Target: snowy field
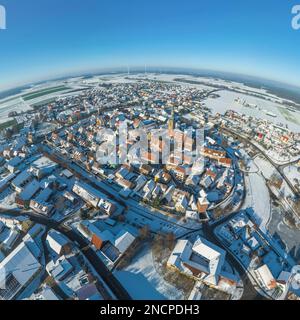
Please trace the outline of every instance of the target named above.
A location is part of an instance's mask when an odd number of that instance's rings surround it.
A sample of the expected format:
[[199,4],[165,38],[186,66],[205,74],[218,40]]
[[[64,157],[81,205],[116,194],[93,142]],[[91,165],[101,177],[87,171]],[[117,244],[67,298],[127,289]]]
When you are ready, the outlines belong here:
[[[282,110],[284,108],[278,103],[250,96],[245,94],[241,94],[225,90],[216,92],[220,97],[215,99],[213,98],[209,98],[204,101],[204,103],[207,107],[211,108],[214,113],[218,113],[223,114],[228,110],[232,110],[251,116],[267,120],[276,124],[280,124],[281,123],[288,126],[289,129],[296,132],[300,132],[300,112],[291,112],[286,110],[285,117]],[[257,105],[257,108],[246,107],[234,101],[238,97],[246,100],[246,102],[250,104]],[[266,114],[268,111],[276,115],[278,117],[274,117]]]
[[18,112],[31,110],[31,107],[22,100],[24,99],[19,98],[1,104],[1,101],[0,104],[0,123],[4,123],[10,120],[12,120],[13,119],[8,117],[8,116],[10,112]]
[[245,201],[242,209],[253,208],[253,216],[257,222],[261,230],[265,232],[268,223],[271,217],[270,197],[268,189],[266,185],[265,180],[260,173],[251,173],[245,177],[246,193]]
[[122,284],[127,290],[134,300],[145,300],[149,299],[156,300],[176,300],[184,298],[184,294],[174,287],[165,281],[158,273],[155,268],[152,256],[151,249],[148,245],[137,255],[133,261],[128,267],[121,271],[116,271],[114,274]]

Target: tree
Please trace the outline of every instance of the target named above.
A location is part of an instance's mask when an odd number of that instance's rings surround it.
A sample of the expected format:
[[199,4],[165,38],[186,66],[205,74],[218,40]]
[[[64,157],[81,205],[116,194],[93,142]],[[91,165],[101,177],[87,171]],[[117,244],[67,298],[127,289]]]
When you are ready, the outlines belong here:
[[125,215],[120,215],[117,217],[117,221],[123,223],[121,222],[125,222],[126,218],[125,219]]
[[86,210],[82,209],[80,209],[80,214],[79,215],[82,220],[84,220],[88,218],[88,215]]
[[5,136],[7,140],[11,139],[13,135],[13,133],[11,129],[9,127],[6,131]]
[[175,240],[176,240],[175,236],[173,232],[169,232],[171,233],[167,233],[165,239],[167,247],[171,250],[174,248]]
[[14,125],[12,128],[13,135],[14,134],[20,133],[19,132],[19,126],[18,125]]
[[139,234],[140,238],[144,240],[149,238],[150,234],[150,230],[148,225],[145,225],[139,229]]

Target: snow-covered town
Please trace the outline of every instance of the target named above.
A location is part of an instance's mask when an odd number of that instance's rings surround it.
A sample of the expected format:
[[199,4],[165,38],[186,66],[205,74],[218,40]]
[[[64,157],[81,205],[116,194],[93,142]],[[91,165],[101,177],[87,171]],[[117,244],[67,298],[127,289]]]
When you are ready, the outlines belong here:
[[[295,102],[281,98],[262,89],[256,89],[237,82],[180,74],[146,73],[125,73],[73,78],[42,83],[0,101],[0,300],[107,300],[130,299],[232,300],[249,299],[300,300],[300,288],[300,112]],[[128,134],[121,138],[120,128],[126,128]]]

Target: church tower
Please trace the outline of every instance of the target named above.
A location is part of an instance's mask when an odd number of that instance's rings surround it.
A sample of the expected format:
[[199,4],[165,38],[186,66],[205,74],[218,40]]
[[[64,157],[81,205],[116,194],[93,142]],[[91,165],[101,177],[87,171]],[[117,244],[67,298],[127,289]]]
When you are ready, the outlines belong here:
[[174,105],[172,107],[172,113],[168,123],[168,129],[170,134],[173,134],[175,127],[175,120]]

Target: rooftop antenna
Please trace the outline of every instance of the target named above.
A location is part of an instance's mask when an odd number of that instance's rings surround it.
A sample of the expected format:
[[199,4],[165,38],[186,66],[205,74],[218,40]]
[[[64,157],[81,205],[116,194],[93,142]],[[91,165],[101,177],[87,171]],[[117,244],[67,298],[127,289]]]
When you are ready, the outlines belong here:
[[145,63],[145,76],[147,73],[147,65]]

